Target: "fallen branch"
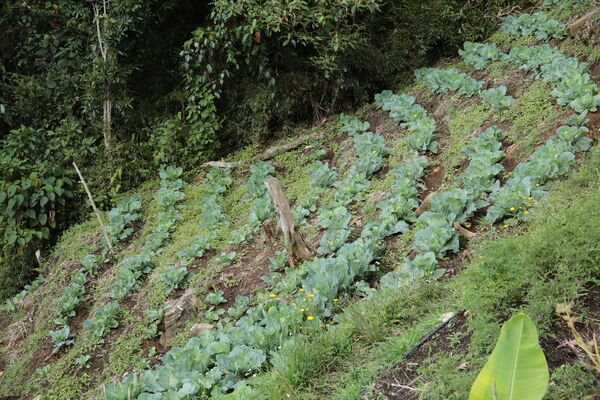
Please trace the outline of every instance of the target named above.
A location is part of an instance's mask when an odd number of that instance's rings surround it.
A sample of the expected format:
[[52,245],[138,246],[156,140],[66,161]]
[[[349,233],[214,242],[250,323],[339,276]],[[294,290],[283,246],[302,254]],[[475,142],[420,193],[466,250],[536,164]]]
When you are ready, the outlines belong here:
[[455,222],[454,224],[454,228],[462,235],[464,236],[469,240],[475,237],[477,235],[464,227],[458,222]]
[[[279,146],[274,146],[251,158],[250,161],[256,161],[260,160],[264,161],[272,158],[282,153],[295,149],[310,140],[316,140],[323,139],[326,135],[322,132],[304,136],[290,142]],[[210,161],[202,164],[202,167],[210,167],[227,168],[232,169],[242,164],[242,161],[231,162],[221,161]]]
[[72,162],[73,165],[80,179],[80,181],[84,187],[90,201],[92,207],[95,213],[107,243],[108,247],[110,253],[113,253],[112,245],[109,237],[105,227],[100,213],[96,206],[90,191],[82,175],[75,162]]
[[578,19],[567,27],[567,31],[571,37],[575,37],[582,27],[586,25],[596,13],[600,12],[600,8],[596,8],[585,15]]

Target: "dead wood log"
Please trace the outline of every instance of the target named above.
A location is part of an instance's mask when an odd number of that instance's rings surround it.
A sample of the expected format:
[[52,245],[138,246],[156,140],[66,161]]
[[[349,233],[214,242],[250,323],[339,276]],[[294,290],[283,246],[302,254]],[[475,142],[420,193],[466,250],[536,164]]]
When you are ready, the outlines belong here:
[[[294,149],[300,146],[310,140],[316,140],[323,139],[325,136],[324,132],[320,132],[314,134],[306,135],[288,143],[278,146],[274,146],[251,158],[250,161],[256,161],[260,160],[264,161],[272,158],[280,154]],[[202,164],[202,167],[210,167],[227,168],[232,169],[242,164],[242,161],[231,162],[221,161],[210,161]]]
[[277,178],[267,178],[264,183],[277,212],[279,227],[283,233],[286,245],[287,254],[289,263],[292,268],[296,266],[296,261],[302,262],[311,259],[315,254],[313,250],[307,245],[301,235],[296,230],[295,225],[289,203]]
[[600,12],[600,8],[596,8],[575,21],[567,27],[567,31],[570,37],[575,37],[580,30],[587,24],[596,13]]

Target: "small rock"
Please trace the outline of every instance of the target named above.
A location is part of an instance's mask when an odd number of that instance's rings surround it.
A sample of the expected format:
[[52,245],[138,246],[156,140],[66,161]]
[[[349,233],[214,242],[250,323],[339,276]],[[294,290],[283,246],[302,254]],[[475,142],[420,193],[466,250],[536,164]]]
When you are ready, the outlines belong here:
[[448,321],[451,318],[456,314],[453,312],[449,312],[444,314],[441,316],[441,321],[444,322]]
[[189,336],[192,337],[200,337],[203,331],[212,329],[214,326],[213,324],[205,323],[196,323],[198,324],[194,324],[190,330]]

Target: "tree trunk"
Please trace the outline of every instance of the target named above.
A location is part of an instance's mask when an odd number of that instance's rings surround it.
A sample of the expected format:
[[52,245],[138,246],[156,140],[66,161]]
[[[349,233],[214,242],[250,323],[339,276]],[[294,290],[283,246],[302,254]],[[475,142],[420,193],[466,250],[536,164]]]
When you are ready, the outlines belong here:
[[301,262],[311,259],[315,254],[313,250],[309,248],[300,234],[296,230],[288,200],[285,195],[279,182],[276,178],[267,178],[264,183],[276,209],[278,218],[279,226],[283,233],[286,245],[287,254],[290,267],[294,268],[296,265],[296,261]]
[[108,149],[110,148],[111,140],[112,110],[112,104],[110,87],[108,81],[106,84],[105,96],[103,104],[103,132],[105,148]]

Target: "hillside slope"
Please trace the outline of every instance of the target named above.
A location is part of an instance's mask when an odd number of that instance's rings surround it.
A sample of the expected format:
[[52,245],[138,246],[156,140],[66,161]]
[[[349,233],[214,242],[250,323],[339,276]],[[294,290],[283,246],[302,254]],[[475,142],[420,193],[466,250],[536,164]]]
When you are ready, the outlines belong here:
[[[522,17],[507,24],[484,45],[466,44],[462,58],[416,72],[417,84],[394,93],[386,91],[354,115],[331,118],[303,133],[323,133],[323,137],[265,162],[248,161],[263,149],[249,148],[231,157],[243,163],[233,170],[215,168],[195,174],[172,167],[162,169],[160,182],[149,182],[107,213],[113,252],[109,252],[95,218],[68,231],[52,253],[42,260],[42,279],[6,305],[0,315],[3,343],[0,356],[0,398],[82,399],[103,398],[359,399],[462,398],[491,350],[503,321],[522,309],[537,323],[554,382],[546,398],[573,399],[597,393],[600,382],[585,366],[582,352],[568,346],[570,332],[553,312],[556,303],[574,299],[576,312],[582,315],[581,332],[588,338],[599,330],[598,288],[600,257],[597,208],[600,184],[599,113],[600,49],[600,12],[574,37],[565,38],[559,21]],[[270,175],[279,179],[290,201],[302,235],[318,256],[296,268],[288,268],[283,242],[267,234],[275,214],[262,181]],[[453,322],[406,360],[401,357],[450,312],[459,314]],[[550,8],[547,15],[570,23],[590,10],[590,1],[575,7]]]

